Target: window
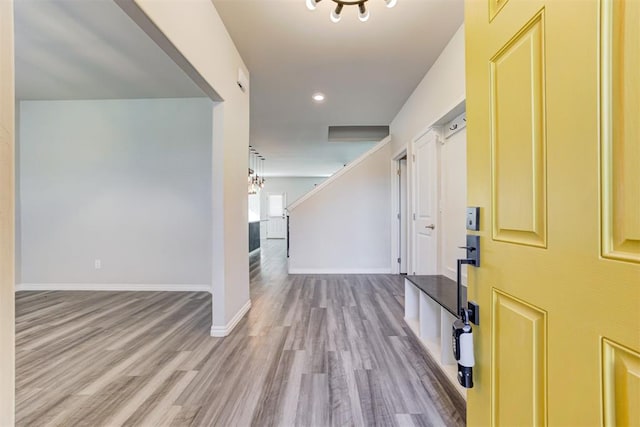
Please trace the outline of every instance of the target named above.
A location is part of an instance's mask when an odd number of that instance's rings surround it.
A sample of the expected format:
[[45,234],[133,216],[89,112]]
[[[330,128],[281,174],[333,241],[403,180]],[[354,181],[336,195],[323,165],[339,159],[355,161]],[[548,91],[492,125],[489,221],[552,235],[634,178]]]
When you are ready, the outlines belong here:
[[269,217],[282,217],[284,213],[284,209],[283,194],[274,194],[269,196]]

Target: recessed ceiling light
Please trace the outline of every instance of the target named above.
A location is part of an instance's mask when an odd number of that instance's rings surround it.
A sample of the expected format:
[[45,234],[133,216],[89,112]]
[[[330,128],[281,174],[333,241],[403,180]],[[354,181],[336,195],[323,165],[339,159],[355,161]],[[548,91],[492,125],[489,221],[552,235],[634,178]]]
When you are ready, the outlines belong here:
[[314,101],[319,102],[323,102],[325,99],[325,95],[322,93],[319,92],[314,94],[313,95],[312,97]]

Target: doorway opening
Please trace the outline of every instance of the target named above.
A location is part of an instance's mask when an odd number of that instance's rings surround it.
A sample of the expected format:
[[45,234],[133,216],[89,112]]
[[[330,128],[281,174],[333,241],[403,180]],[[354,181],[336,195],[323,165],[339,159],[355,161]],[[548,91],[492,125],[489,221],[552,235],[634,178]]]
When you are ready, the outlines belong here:
[[392,256],[391,264],[393,274],[408,274],[409,270],[409,206],[408,200],[409,188],[408,175],[409,177],[407,150],[404,148],[392,158],[392,164]]
[[398,216],[399,226],[399,233],[398,237],[399,241],[399,257],[398,261],[399,267],[399,274],[407,274],[408,270],[408,215],[408,211],[407,196],[408,192],[407,183],[408,172],[407,167],[407,157],[406,155],[398,161],[398,176],[399,212]]
[[286,193],[269,193],[267,196],[268,220],[267,229],[267,239],[286,239]]

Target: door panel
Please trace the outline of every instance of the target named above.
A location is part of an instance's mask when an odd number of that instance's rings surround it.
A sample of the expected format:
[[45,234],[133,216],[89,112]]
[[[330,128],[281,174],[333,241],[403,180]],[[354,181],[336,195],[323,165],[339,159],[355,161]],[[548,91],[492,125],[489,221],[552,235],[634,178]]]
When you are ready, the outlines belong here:
[[640,251],[637,243],[640,238],[640,86],[638,79],[640,31],[638,27],[640,2],[603,0],[563,1],[539,0],[516,1],[466,0],[465,19],[467,82],[468,205],[481,207],[481,267],[469,269],[469,297],[481,305],[480,326],[474,327],[476,352],[475,385],[468,393],[467,419],[470,425],[573,425],[625,424],[619,420],[635,420],[639,392],[636,367],[640,350]]
[[640,214],[640,159],[640,80],[637,75],[640,65],[640,1],[605,1],[602,8],[603,31],[602,36],[602,98],[604,107],[602,113],[602,160],[603,179],[602,184],[603,238],[603,255],[610,258],[640,262]]
[[544,106],[544,91],[543,72],[544,66],[543,25],[544,13],[540,12],[512,39],[507,43],[491,61],[492,108],[491,113],[492,137],[493,203],[493,236],[495,240],[546,247],[546,180]]
[[500,11],[505,5],[508,1],[509,0],[489,0],[490,19],[493,20]]
[[633,426],[640,425],[640,354],[629,349],[625,348],[605,339],[603,343],[603,370],[604,388],[603,405],[605,426]]
[[415,251],[413,269],[416,275],[438,274],[438,187],[438,167],[437,134],[433,130],[428,132],[414,143],[414,149],[415,163],[413,168],[414,174],[415,204],[416,208],[414,226],[414,243]]
[[13,46],[13,1],[0,1],[0,8],[0,425],[14,425],[14,381],[15,375],[14,350],[14,238],[14,105]]
[[494,289],[493,296],[492,352],[493,392],[493,418],[497,425],[512,426],[546,426],[546,313],[539,309]]

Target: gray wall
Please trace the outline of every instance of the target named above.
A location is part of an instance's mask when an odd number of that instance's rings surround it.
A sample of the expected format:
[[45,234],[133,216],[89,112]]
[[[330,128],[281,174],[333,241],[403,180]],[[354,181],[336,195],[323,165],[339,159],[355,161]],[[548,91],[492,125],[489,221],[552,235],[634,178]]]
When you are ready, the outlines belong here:
[[[20,223],[17,264],[22,283],[43,284],[168,284],[187,285],[211,283],[211,235],[212,223],[211,180],[212,104],[208,99],[154,99],[146,100],[57,101],[22,101],[20,107],[19,207]],[[94,268],[94,259],[101,259],[102,269]]]

